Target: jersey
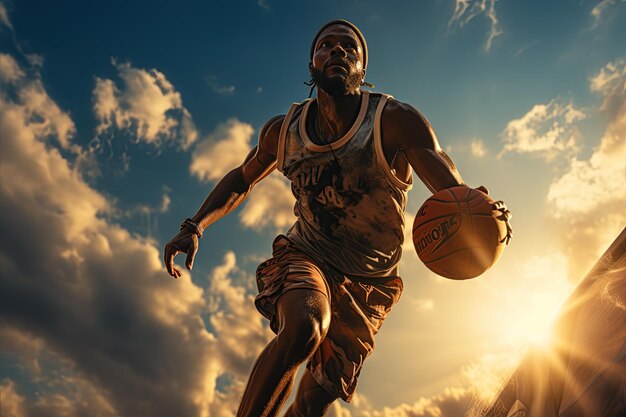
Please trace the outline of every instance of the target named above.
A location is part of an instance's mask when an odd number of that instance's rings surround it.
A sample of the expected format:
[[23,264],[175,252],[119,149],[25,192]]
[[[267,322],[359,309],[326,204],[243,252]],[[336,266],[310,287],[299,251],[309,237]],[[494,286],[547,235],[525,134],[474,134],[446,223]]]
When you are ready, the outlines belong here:
[[296,201],[294,210],[297,220],[287,233],[287,237],[295,246],[315,259],[354,279],[363,278],[388,277],[398,275],[397,266],[401,256],[404,236],[404,211],[412,181],[404,182],[391,169],[384,155],[381,140],[381,116],[385,105],[391,96],[363,91],[361,95],[361,105],[355,122],[345,135],[331,143],[321,138],[327,145],[318,145],[311,139],[307,130],[307,118],[311,105],[315,99],[292,105],[282,124],[279,139],[277,158],[277,168],[291,181],[291,189]]

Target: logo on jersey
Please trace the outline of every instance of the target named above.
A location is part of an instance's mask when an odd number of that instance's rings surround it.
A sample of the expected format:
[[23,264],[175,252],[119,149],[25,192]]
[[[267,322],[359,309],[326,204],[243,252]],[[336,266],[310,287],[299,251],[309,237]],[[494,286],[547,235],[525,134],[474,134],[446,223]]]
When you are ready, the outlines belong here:
[[327,186],[314,198],[319,202],[324,205],[331,205],[335,207],[342,208],[344,207],[344,203],[343,199],[332,186]]

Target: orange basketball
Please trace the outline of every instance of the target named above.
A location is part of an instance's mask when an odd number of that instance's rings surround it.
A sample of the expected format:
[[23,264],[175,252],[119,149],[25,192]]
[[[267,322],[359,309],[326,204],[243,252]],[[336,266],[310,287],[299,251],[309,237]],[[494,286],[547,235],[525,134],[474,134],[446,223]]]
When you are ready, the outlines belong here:
[[473,278],[483,273],[495,263],[503,252],[507,230],[506,223],[502,217],[502,212],[495,209],[495,201],[488,195],[481,191],[464,186],[457,186],[437,192],[423,203],[415,218],[412,231],[415,248],[420,259],[430,270],[443,277],[460,280]]

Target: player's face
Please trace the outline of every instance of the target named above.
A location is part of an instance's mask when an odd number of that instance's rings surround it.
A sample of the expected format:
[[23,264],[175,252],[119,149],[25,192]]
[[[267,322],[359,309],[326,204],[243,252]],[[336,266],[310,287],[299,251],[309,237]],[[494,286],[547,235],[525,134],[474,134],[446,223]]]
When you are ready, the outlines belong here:
[[348,27],[341,25],[332,25],[324,30],[318,38],[310,67],[311,75],[319,87],[331,95],[340,95],[352,93],[359,88],[365,73],[363,66],[363,51],[361,43],[355,32]]

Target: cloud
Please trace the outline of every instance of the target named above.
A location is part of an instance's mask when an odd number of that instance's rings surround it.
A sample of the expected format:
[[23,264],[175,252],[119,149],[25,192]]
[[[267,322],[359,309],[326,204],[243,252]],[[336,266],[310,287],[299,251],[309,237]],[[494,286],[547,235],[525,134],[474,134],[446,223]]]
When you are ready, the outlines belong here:
[[197,138],[197,132],[190,113],[183,105],[181,95],[167,79],[164,74],[155,69],[147,70],[132,67],[128,62],[119,64],[113,61],[122,82],[122,88],[118,87],[113,80],[97,78],[93,92],[93,108],[94,114],[99,123],[96,129],[97,136],[119,129],[135,136],[137,141],[159,146],[163,143],[177,144],[181,149],[187,149]]
[[218,93],[218,94],[227,95],[231,95],[235,93],[236,89],[237,88],[233,85],[230,85],[226,86],[218,86],[214,87],[214,91]]
[[[211,309],[207,294],[185,273],[178,281],[168,278],[160,260],[160,250],[151,241],[131,234],[125,229],[106,220],[102,215],[114,209],[104,196],[89,186],[53,144],[65,142],[59,136],[67,135],[72,121],[50,98],[38,79],[3,87],[0,93],[0,174],[4,180],[0,182],[0,211],[11,214],[0,219],[0,347],[3,357],[21,365],[11,369],[17,376],[1,380],[3,405],[20,417],[95,415],[133,415],[198,417],[231,416],[254,357],[271,334],[250,302],[252,297],[231,278],[238,271],[233,253],[228,255],[223,266],[212,272],[211,296],[221,299],[219,309]],[[225,387],[217,383],[228,374],[233,381]],[[168,208],[165,199],[160,207]],[[240,348],[235,350],[235,337]]]
[[626,2],[626,0],[602,0],[591,9],[591,15],[594,21],[591,30],[596,29],[599,25],[602,19],[603,15],[605,15],[608,10],[616,6],[616,4]]
[[[140,230],[145,231],[145,235],[149,238],[153,236],[158,227],[159,216],[164,213],[168,212],[171,203],[171,199],[170,195],[171,189],[163,185],[159,203],[155,205],[143,204],[138,204],[128,209],[122,210],[115,209],[111,216],[112,219],[133,219],[141,228]],[[137,221],[136,217],[140,217]]]
[[455,143],[454,145],[448,144],[446,146],[446,152],[450,154],[454,152],[466,154],[469,153],[476,158],[481,158],[485,156],[489,153],[489,150],[482,139],[474,138],[469,141],[466,139],[459,143]]
[[233,85],[224,85],[218,82],[218,77],[211,75],[206,77],[207,82],[213,91],[221,95],[233,95],[237,88]]
[[358,402],[353,402],[355,413],[351,413],[339,407],[335,412],[336,416],[340,417],[353,415],[356,417],[465,417],[466,412],[471,405],[475,395],[468,389],[458,388],[447,388],[440,394],[429,397],[422,397],[411,404],[406,403],[393,407],[385,407],[381,410],[376,410],[365,397],[361,395]]
[[498,157],[500,157],[509,152],[526,153],[534,154],[544,158],[545,160],[550,161],[564,151],[576,151],[577,139],[580,135],[574,123],[584,118],[585,114],[570,103],[564,104],[556,100],[552,100],[546,104],[536,104],[523,116],[508,123],[502,135],[504,146]]
[[600,109],[606,113],[610,118],[620,118],[620,113],[623,109],[625,90],[624,83],[626,79],[626,61],[621,59],[606,64],[590,81],[590,87],[591,91],[599,93],[603,100]]
[[24,409],[24,405],[25,401],[23,397],[19,395],[16,391],[14,382],[8,379],[4,379],[0,385],[0,393],[2,400],[1,405],[2,407],[1,411],[12,417],[22,417],[26,416]]
[[433,299],[415,298],[410,298],[409,300],[416,310],[421,311],[426,311],[433,310],[434,308],[434,301]]
[[486,155],[486,149],[485,145],[483,141],[479,139],[473,139],[470,145],[470,149],[471,153],[474,157],[481,158]]
[[4,111],[8,114],[15,114],[15,117],[28,119],[30,128],[36,136],[47,137],[54,137],[64,149],[72,149],[71,140],[75,133],[75,126],[69,115],[62,111],[51,98],[47,95],[39,78],[25,79],[25,73],[13,57],[6,54],[0,54],[0,84],[5,91],[11,90],[15,91],[18,105],[7,102]]
[[1,22],[11,30],[13,30],[13,27],[11,22],[9,18],[7,10],[3,3],[0,3],[0,22]]
[[13,84],[17,83],[20,79],[24,77],[25,73],[19,66],[15,60],[10,55],[4,54],[0,54],[0,82]]
[[[231,170],[243,163],[251,148],[251,140],[254,130],[250,124],[242,122],[236,119],[231,119],[217,126],[215,130],[197,145],[193,152],[190,172],[202,181],[218,181]],[[246,203],[239,216],[242,226],[258,230],[270,225],[279,231],[294,223],[295,219],[293,208],[295,201],[288,184],[281,174],[274,172],[257,184],[247,198]]]
[[[210,278],[210,286],[208,292],[209,304],[209,310],[213,313],[210,320],[213,329],[219,337],[221,349],[229,354],[224,356],[224,366],[230,371],[239,376],[245,376],[249,370],[251,364],[262,349],[269,341],[272,336],[271,330],[263,324],[262,316],[255,310],[253,293],[243,285],[233,285],[233,275],[240,275],[240,279],[250,283],[255,281],[254,277],[246,274],[237,267],[235,253],[229,250],[224,257],[223,264],[214,269]],[[247,343],[242,343],[243,339]]]
[[276,230],[284,232],[286,228],[292,225],[296,220],[293,210],[295,199],[285,178],[277,170],[255,186],[248,198],[246,206],[243,208],[239,216],[242,224],[246,227],[259,230],[269,225],[273,226]]
[[215,181],[220,179],[231,170],[242,164],[251,148],[250,142],[254,131],[253,127],[249,124],[235,119],[230,119],[225,122],[218,125],[213,132],[197,144],[192,154],[192,159],[190,169],[191,174],[195,175],[200,181]]
[[587,270],[619,232],[626,222],[626,214],[624,210],[626,203],[626,103],[626,64],[623,60],[607,63],[590,82],[591,90],[600,94],[603,100],[599,110],[608,120],[605,131],[591,154],[588,158],[572,157],[566,171],[551,183],[546,199],[552,209],[552,216],[559,222],[575,275],[578,279]]
[[262,8],[267,10],[271,10],[271,8],[268,0],[257,0],[257,5]]
[[[97,415],[106,415],[111,416],[116,415],[114,409],[102,394],[95,390],[93,386],[83,379],[72,376],[66,376],[45,387],[45,390],[52,390],[52,392],[41,392],[34,398],[30,398],[21,392],[17,384],[9,379],[5,379],[0,386],[0,391],[2,395],[2,411],[11,417],[43,417],[54,416],[63,417]],[[62,389],[63,393],[58,392]]]
[[454,13],[448,24],[448,29],[457,24],[461,29],[476,17],[483,14],[489,21],[490,27],[484,46],[485,51],[489,52],[492,47],[494,39],[503,33],[500,26],[495,7],[496,0],[455,0],[455,8]]

